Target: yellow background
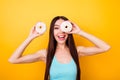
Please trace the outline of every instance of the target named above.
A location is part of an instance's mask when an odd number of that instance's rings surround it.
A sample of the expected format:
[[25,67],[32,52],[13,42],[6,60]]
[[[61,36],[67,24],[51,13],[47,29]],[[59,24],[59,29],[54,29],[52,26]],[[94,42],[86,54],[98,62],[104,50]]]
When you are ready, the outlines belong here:
[[[31,28],[36,22],[41,21],[45,22],[47,25],[47,29],[46,33],[42,36],[38,38],[35,39],[27,48],[24,54],[30,54],[35,52],[40,49],[47,48],[49,31],[49,25],[52,18],[58,15],[63,15],[67,17],[74,22],[80,26],[80,28],[87,32],[92,34],[100,38],[112,46],[111,50],[102,54],[91,56],[82,57],[80,60],[82,75],[82,80],[120,80],[120,48],[119,50],[120,40],[120,30],[119,32],[120,27],[118,19],[120,18],[119,0],[0,0],[0,80],[43,80],[45,68],[45,64],[43,62],[39,62],[28,64],[10,64],[7,59],[11,56],[14,51],[27,37]],[[87,40],[77,35],[74,35],[76,45],[92,46],[93,44]]]

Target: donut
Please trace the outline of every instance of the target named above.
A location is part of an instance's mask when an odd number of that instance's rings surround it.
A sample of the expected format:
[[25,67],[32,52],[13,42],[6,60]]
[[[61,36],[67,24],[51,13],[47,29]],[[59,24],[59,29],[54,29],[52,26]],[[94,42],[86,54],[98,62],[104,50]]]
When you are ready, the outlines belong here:
[[35,27],[37,27],[35,29],[39,34],[43,34],[46,30],[46,24],[42,22],[38,22]]
[[62,22],[61,26],[60,24],[61,31],[66,32],[70,32],[72,29],[72,25],[69,21],[66,21]]

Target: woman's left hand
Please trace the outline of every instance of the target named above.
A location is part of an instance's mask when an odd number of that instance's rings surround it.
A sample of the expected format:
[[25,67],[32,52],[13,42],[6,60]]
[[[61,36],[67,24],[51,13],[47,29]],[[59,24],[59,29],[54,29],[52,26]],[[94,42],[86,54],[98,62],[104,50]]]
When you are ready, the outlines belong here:
[[68,34],[78,34],[81,30],[78,25],[77,25],[74,23],[70,21],[69,21],[72,25],[72,29],[69,33],[68,31]]

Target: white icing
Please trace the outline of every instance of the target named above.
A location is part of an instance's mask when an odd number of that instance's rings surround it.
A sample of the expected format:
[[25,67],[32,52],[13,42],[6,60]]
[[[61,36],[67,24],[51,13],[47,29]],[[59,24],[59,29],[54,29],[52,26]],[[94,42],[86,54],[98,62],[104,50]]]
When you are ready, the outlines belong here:
[[70,32],[72,29],[72,24],[68,21],[64,21],[60,26],[62,31],[65,32]]
[[38,22],[36,25],[35,31],[36,30],[39,34],[43,34],[46,30],[46,24],[42,22]]

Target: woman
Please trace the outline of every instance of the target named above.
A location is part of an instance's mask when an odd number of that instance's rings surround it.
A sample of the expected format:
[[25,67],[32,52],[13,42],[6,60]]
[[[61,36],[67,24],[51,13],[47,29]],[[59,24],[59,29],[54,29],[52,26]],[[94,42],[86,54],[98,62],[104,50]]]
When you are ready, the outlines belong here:
[[[29,36],[27,38],[16,50],[11,57],[10,56],[9,62],[14,63],[27,63],[39,61],[44,61],[46,64],[46,68],[44,80],[49,80],[47,79],[54,80],[80,80],[80,75],[79,58],[81,56],[85,56],[92,55],[104,52],[109,50],[110,48],[110,46],[108,44],[92,35],[80,29],[75,23],[71,22],[73,27],[72,31],[67,33],[61,31],[60,27],[61,23],[65,21],[69,21],[66,17],[62,16],[56,16],[51,22],[49,36],[49,41],[48,48],[43,50],[40,50],[33,54],[22,56],[23,53],[26,48],[32,40],[39,36],[41,36],[41,34],[37,33],[35,30],[35,25],[32,29]],[[85,38],[92,42],[95,46],[91,47],[77,46],[76,48],[72,34],[76,34]]]

